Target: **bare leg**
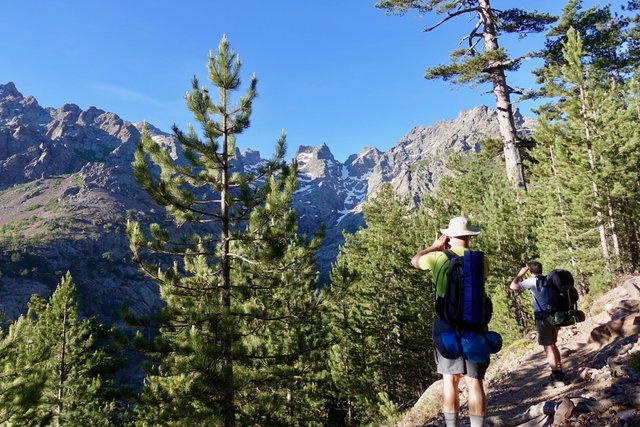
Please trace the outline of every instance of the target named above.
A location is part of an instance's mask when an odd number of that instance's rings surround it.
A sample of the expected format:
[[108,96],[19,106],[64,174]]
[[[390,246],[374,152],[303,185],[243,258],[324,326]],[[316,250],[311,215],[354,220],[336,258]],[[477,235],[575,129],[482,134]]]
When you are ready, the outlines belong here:
[[468,404],[469,410],[469,414],[484,417],[486,414],[486,397],[483,385],[483,380],[469,377],[465,377],[465,381],[469,390],[469,399]]
[[459,412],[460,401],[459,392],[459,383],[461,376],[460,374],[443,374],[443,412],[455,413]]
[[552,370],[561,370],[562,368],[561,363],[561,359],[559,351],[556,345],[557,344],[553,344],[548,346],[544,346],[544,349],[548,364]]

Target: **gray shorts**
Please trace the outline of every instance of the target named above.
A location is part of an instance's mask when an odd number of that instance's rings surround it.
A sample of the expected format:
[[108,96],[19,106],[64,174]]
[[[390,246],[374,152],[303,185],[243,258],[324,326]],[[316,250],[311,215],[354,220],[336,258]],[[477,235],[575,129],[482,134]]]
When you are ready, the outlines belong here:
[[558,332],[560,328],[559,326],[555,326],[550,324],[544,320],[536,319],[535,321],[536,325],[536,329],[538,340],[538,344],[545,346],[553,345],[557,342]]
[[[455,359],[446,359],[434,346],[434,356],[438,374],[462,374],[474,379],[484,379],[485,374],[490,362],[482,363],[475,363],[467,361],[462,357]],[[434,319],[432,338],[435,343],[435,337],[438,333],[454,330],[456,328],[438,319]]]

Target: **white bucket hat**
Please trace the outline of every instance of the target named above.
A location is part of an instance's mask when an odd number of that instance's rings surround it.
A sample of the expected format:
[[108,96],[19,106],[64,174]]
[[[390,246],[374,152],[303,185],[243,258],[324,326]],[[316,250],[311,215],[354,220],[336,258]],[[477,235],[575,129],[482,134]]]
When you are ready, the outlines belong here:
[[440,230],[445,235],[451,237],[471,236],[480,234],[480,229],[476,227],[470,227],[470,223],[469,219],[465,217],[459,216],[451,219],[449,223],[448,228]]

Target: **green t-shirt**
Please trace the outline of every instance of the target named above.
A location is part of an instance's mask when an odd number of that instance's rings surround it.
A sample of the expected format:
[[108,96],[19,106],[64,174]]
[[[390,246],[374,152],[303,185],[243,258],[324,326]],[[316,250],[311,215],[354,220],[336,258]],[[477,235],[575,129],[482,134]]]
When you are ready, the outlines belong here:
[[[419,258],[418,264],[421,270],[428,270],[432,272],[434,282],[436,285],[436,295],[439,296],[444,295],[446,289],[447,279],[447,271],[449,263],[447,255],[443,252],[439,251],[435,251],[424,255]],[[465,251],[470,249],[458,246],[451,249],[452,252],[459,256],[463,256]],[[488,266],[486,258],[484,260],[484,276],[487,277],[488,273]]]

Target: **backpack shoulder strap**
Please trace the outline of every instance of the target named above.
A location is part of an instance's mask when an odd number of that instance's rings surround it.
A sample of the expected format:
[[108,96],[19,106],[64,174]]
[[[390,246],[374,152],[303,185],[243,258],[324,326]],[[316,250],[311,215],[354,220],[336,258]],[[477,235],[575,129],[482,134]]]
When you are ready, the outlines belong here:
[[[545,285],[546,281],[546,276],[540,274],[536,276],[536,289],[538,293],[540,293]],[[532,296],[538,308],[543,309],[542,305],[540,303],[536,297],[536,293],[532,292]]]
[[437,287],[440,280],[441,274],[445,274],[446,275],[450,265],[451,265],[452,260],[456,258],[461,258],[456,253],[449,249],[446,249],[441,252],[447,256],[447,260],[443,262],[436,273],[434,286],[435,288],[435,299],[437,300],[438,296]]
[[449,267],[448,266],[452,258],[452,256],[456,256],[455,255],[452,251],[448,250],[444,250],[443,252],[447,257],[448,260],[443,262],[441,266],[439,267],[435,277],[434,290],[434,296],[436,300],[439,296],[437,291],[438,283],[440,280],[441,273],[445,270],[445,275],[447,269],[445,269],[445,266]]
[[446,249],[443,251],[449,260],[450,260],[455,257],[456,257],[460,256],[456,254],[456,253],[449,249]]

